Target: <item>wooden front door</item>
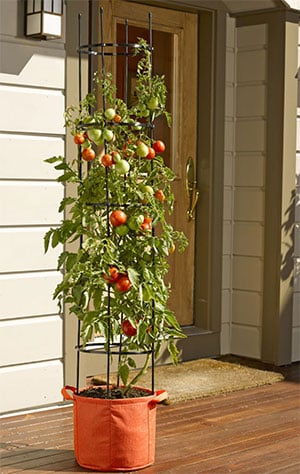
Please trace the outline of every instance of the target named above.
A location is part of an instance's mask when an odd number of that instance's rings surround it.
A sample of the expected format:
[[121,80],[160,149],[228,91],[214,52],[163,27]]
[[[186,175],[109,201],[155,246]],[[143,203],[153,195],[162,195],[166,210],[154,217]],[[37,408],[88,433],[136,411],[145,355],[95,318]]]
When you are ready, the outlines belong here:
[[[156,125],[154,133],[155,139],[162,139],[167,145],[167,152],[163,155],[166,162],[176,174],[176,179],[173,186],[175,197],[174,213],[170,219],[176,229],[184,232],[189,241],[188,249],[182,254],[176,252],[169,257],[170,269],[168,276],[172,289],[170,304],[182,326],[192,325],[194,321],[194,267],[195,225],[193,220],[188,221],[187,212],[189,201],[186,192],[186,164],[188,157],[196,158],[197,70],[197,29],[198,19],[196,14],[186,13],[119,0],[103,0],[98,3],[104,10],[104,37],[106,42],[118,43],[125,43],[125,32],[124,21],[128,18],[129,30],[129,42],[136,43],[141,36],[149,41],[148,15],[151,10],[152,15],[153,37],[154,52],[153,57],[153,70],[154,74],[164,75],[168,91],[168,108],[172,116],[172,128],[168,127],[164,119],[159,119]],[[119,79],[117,86],[123,87],[123,74],[122,59],[115,59],[108,65]],[[131,72],[129,63],[129,93],[131,86]],[[132,77],[135,72],[135,65],[133,61],[132,70]]]

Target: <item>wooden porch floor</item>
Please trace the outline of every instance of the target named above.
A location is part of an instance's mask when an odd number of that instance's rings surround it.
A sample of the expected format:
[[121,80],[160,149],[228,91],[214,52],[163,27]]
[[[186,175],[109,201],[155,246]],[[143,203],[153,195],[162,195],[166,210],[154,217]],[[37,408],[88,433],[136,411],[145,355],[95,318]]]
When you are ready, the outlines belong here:
[[[223,474],[232,472],[236,473],[263,474],[300,474],[300,364],[294,364],[283,370],[287,376],[285,381],[272,385],[199,400],[158,407],[157,418],[156,461],[154,465],[139,472],[146,474],[193,474],[204,473]],[[2,438],[1,447],[1,474],[26,473],[50,474],[54,472],[67,473],[92,472],[78,466],[74,460],[73,445],[72,407],[65,407],[47,411],[16,416],[1,419]]]

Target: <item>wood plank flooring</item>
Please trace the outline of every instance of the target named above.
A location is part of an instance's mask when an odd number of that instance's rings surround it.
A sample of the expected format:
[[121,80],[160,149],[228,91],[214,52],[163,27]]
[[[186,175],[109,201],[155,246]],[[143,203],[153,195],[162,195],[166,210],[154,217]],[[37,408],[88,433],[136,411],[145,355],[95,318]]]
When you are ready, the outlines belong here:
[[[285,369],[286,380],[273,385],[166,406],[159,406],[157,412],[156,460],[154,465],[141,471],[131,471],[149,474],[223,474],[228,473],[271,474],[300,474],[300,364],[294,364]],[[74,458],[72,407],[56,409],[1,419],[1,474],[28,473],[50,474],[54,472],[67,473],[92,472],[78,466]]]

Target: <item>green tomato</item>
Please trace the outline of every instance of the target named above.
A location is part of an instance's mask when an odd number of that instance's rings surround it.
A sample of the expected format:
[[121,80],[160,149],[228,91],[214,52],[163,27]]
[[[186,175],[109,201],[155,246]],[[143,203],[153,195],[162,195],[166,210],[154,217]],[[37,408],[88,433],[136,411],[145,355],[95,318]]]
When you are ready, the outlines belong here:
[[142,192],[145,194],[147,194],[154,195],[154,191],[152,187],[148,185],[143,185],[141,188]]
[[100,141],[102,136],[102,132],[101,129],[91,129],[87,131],[88,138],[96,144],[102,144],[98,142]]
[[136,152],[139,157],[145,157],[147,156],[149,152],[149,148],[145,143],[141,142],[140,142],[137,147]]
[[157,98],[156,97],[152,97],[148,100],[147,105],[148,109],[152,111],[158,108],[159,103]]
[[114,161],[116,163],[120,162],[122,158],[121,157],[120,153],[115,151],[114,151],[111,153]]
[[122,174],[126,174],[130,170],[130,166],[127,160],[122,159],[115,164],[115,169],[117,173]]
[[141,226],[144,220],[144,216],[143,215],[140,215],[136,216],[132,216],[130,217],[128,222],[128,226],[131,230],[136,231],[141,229]]
[[129,231],[129,229],[127,225],[125,224],[123,225],[117,226],[115,229],[115,231],[118,235],[123,236],[125,236]]
[[104,113],[107,120],[112,121],[114,118],[116,114],[115,109],[111,108],[109,108],[105,110],[105,113]]
[[103,139],[108,142],[112,141],[114,137],[114,135],[113,131],[108,129],[104,129],[103,134]]

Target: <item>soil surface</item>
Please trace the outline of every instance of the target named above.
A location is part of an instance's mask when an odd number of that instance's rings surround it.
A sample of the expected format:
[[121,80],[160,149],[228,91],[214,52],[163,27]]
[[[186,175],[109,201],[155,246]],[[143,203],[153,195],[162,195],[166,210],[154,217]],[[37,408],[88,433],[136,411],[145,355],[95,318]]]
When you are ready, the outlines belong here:
[[81,391],[77,394],[80,396],[92,398],[113,399],[136,398],[141,397],[145,397],[150,395],[149,391],[148,391],[134,387],[130,388],[126,393],[123,393],[123,390],[117,387],[111,387],[107,393],[106,387],[90,387]]

